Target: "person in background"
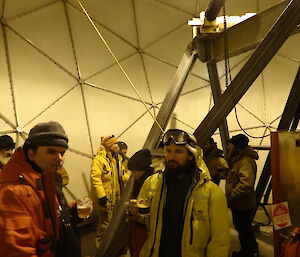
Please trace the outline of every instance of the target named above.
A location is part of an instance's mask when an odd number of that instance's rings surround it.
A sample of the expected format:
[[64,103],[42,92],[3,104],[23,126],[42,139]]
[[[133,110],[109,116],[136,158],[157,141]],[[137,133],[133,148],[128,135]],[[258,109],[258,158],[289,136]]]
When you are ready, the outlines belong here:
[[91,171],[90,175],[91,181],[91,197],[94,204],[94,208],[99,220],[96,235],[96,245],[99,246],[105,230],[112,215],[114,207],[119,199],[126,183],[129,177],[126,172],[122,164],[122,159],[119,153],[118,139],[113,135],[107,136],[101,139],[101,143],[96,155],[93,159],[91,166]]
[[[138,151],[129,159],[128,164],[128,169],[132,172],[132,176],[135,178],[134,183],[133,190],[131,198],[136,199],[144,182],[149,176],[153,174],[153,169],[151,166],[151,158],[152,160],[151,152],[147,149],[143,149]],[[133,219],[129,223],[129,246],[131,257],[139,257],[140,251],[146,240],[148,235],[148,231],[146,225],[139,222]]]
[[22,148],[17,149],[10,160],[4,167],[0,175],[0,255],[4,257],[38,257],[81,257],[81,249],[80,242],[73,228],[73,222],[77,217],[76,205],[71,209],[68,205],[61,190],[56,185],[55,181],[58,171],[62,167],[65,153],[68,147],[68,138],[62,126],[58,122],[51,121],[44,123],[39,123],[30,130],[29,135]]
[[151,168],[152,166],[154,170],[153,173],[162,172],[165,168],[165,162],[164,147],[162,143],[160,142],[157,149],[153,151],[152,160]]
[[128,169],[128,162],[129,158],[127,157],[127,153],[128,147],[126,143],[121,141],[118,141],[119,150],[119,154],[122,158],[122,163],[124,167],[125,171],[126,173]]
[[203,158],[210,172],[211,177],[213,182],[218,185],[220,184],[220,179],[226,177],[226,174],[228,170],[228,165],[225,159],[224,160],[223,152],[222,150],[217,148],[217,143],[213,141],[215,140],[212,138],[210,138],[203,147]]
[[256,160],[259,158],[257,153],[248,145],[249,141],[248,137],[242,134],[239,134],[232,137],[228,142],[228,162],[230,170],[227,176],[225,189],[226,191],[227,201],[232,213],[233,223],[239,235],[239,239],[241,244],[241,250],[238,252],[233,252],[232,257],[258,257],[258,246],[252,228],[252,220],[256,204],[256,198],[254,188],[256,178],[257,168]]
[[0,136],[0,173],[3,168],[3,167],[10,159],[13,154],[14,148],[15,148],[15,144],[12,138],[8,135],[4,135]]
[[[146,179],[141,189],[137,200],[142,199],[147,200],[150,206],[150,228],[148,237],[140,253],[140,257],[228,257],[230,245],[229,220],[225,195],[220,188],[207,178],[203,171],[199,169],[201,155],[196,140],[193,136],[182,130],[176,129],[170,129],[164,134],[163,139],[166,167],[162,173],[156,173]],[[129,211],[133,216],[138,214],[137,202],[131,200],[129,203]]]
[[127,153],[128,147],[126,143],[122,141],[118,141],[119,151],[119,153],[123,158],[124,159],[130,160],[129,159],[127,156]]

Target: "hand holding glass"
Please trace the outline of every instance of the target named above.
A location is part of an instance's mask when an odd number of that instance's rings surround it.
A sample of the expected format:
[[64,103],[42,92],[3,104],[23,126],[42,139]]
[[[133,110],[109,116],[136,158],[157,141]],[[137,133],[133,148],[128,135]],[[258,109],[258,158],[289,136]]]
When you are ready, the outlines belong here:
[[85,197],[76,201],[77,207],[78,217],[84,219],[89,217],[93,209],[93,205],[92,201],[89,197]]

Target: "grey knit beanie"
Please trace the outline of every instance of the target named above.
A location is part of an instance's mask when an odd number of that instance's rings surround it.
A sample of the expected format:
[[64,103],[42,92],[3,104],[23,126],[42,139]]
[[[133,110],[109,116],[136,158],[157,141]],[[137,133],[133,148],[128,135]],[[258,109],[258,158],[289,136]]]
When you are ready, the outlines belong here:
[[26,151],[30,148],[41,146],[59,146],[63,147],[68,148],[68,138],[63,128],[59,123],[54,121],[49,121],[51,122],[40,123],[35,126],[30,130],[29,135],[24,144],[23,149]]

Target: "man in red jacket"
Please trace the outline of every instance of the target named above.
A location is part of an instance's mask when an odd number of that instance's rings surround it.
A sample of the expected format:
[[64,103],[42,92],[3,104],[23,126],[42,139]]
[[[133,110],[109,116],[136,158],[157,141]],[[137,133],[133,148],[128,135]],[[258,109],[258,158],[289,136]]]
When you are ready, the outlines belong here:
[[31,129],[29,135],[22,148],[16,150],[11,159],[4,167],[0,175],[0,257],[55,257],[59,256],[70,257],[81,256],[80,243],[73,230],[71,224],[71,217],[70,210],[62,193],[59,189],[55,182],[59,170],[62,166],[65,152],[68,147],[68,139],[63,128],[59,123],[51,121],[47,123],[40,123]]

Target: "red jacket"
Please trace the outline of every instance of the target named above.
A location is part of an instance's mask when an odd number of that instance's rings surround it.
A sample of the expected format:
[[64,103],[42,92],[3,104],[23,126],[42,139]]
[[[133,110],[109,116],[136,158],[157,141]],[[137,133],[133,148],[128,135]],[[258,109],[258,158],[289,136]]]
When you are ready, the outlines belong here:
[[[54,235],[54,230],[57,225],[53,226],[50,218],[50,214],[47,209],[46,195],[42,185],[42,176],[40,172],[35,171],[27,160],[23,151],[19,148],[14,154],[9,163],[5,166],[0,174],[0,257],[54,257],[53,249]],[[55,206],[50,206],[50,210],[52,207],[55,211]],[[55,192],[52,198],[55,199]]]

